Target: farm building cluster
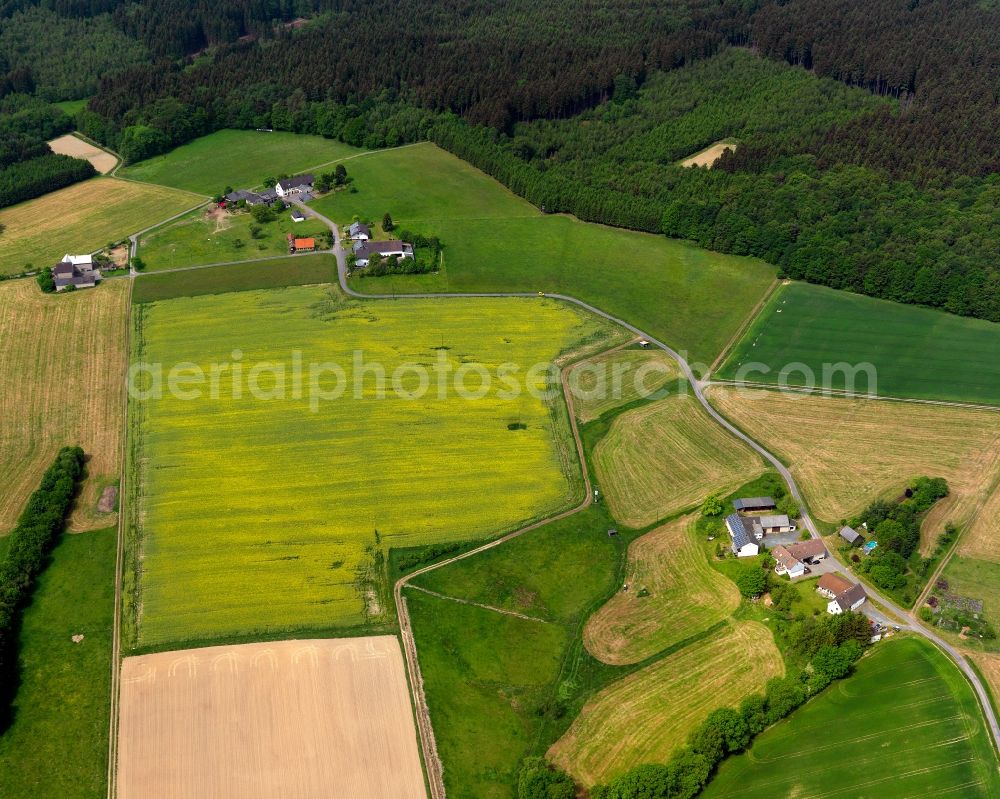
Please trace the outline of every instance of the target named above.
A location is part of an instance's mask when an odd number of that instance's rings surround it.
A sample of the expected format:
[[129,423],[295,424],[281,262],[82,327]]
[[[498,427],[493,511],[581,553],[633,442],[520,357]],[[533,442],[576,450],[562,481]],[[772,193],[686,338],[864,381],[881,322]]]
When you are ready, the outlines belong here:
[[[786,514],[767,514],[778,506],[772,497],[753,497],[733,500],[734,512],[726,516],[725,523],[731,539],[731,551],[738,557],[752,557],[760,554],[766,536],[797,532],[797,526]],[[829,553],[823,541],[817,537],[806,540],[776,544],[769,550],[775,561],[774,572],[779,575],[786,575],[793,580],[805,575],[827,558]],[[837,614],[858,608],[867,600],[863,585],[852,583],[833,572],[821,575],[816,591],[828,599],[827,613]]]
[[376,241],[372,240],[372,234],[369,226],[361,222],[354,222],[347,228],[347,237],[353,242],[352,247],[354,262],[357,267],[367,267],[372,257],[387,258],[393,257],[415,259],[414,250],[411,243],[398,240]]
[[54,282],[56,291],[61,292],[70,287],[77,288],[90,288],[95,286],[102,278],[100,270],[95,264],[91,255],[74,255],[66,254],[61,261],[51,268],[52,277]]
[[313,199],[311,192],[314,185],[314,176],[310,174],[304,174],[280,180],[273,187],[260,192],[242,189],[233,191],[225,195],[224,202],[228,204],[236,204],[242,201],[248,206],[271,205],[279,199],[283,199],[296,195],[298,199],[304,202]]

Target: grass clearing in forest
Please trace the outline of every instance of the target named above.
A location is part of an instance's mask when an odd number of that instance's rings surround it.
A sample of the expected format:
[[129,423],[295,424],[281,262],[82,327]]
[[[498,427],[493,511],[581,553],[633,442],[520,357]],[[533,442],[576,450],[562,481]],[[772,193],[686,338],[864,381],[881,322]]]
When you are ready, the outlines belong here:
[[630,543],[625,581],[629,591],[619,591],[587,620],[582,634],[588,651],[602,662],[614,665],[637,663],[706,629],[728,617],[740,605],[740,594],[733,582],[712,568],[707,561],[703,546],[694,540],[693,517],[680,517],[646,534]]
[[[289,209],[275,213],[276,219],[259,225],[248,211],[231,212],[211,205],[206,208],[200,208],[143,236],[139,242],[137,253],[144,261],[147,272],[204,264],[234,262],[289,254],[288,235],[318,238],[317,246],[323,247],[322,239],[330,230],[323,222],[310,218],[298,223],[292,222]],[[256,239],[251,228],[258,228]]]
[[26,270],[52,266],[66,254],[90,253],[193,206],[199,202],[197,196],[171,189],[140,184],[108,177],[97,177],[0,210],[0,274],[15,274]]
[[73,529],[89,529],[111,525],[117,516],[96,512],[101,487],[118,480],[124,395],[122,378],[126,362],[125,346],[129,284],[123,280],[109,280],[96,288],[65,294],[43,294],[34,280],[18,280],[0,283],[0,340],[4,351],[0,363],[0,413],[5,421],[0,442],[0,533],[10,529],[61,446],[80,445],[87,455],[87,477],[70,521]]
[[[0,736],[0,796],[40,799],[91,799],[104,795],[106,788],[111,657],[117,530],[107,529],[76,535],[64,534],[52,552],[51,561],[39,579],[30,606],[25,609],[18,644],[20,682],[14,704],[14,722]],[[84,635],[79,643],[72,642],[73,635]]]
[[614,515],[621,523],[634,528],[642,527],[701,502],[711,491],[728,491],[764,472],[763,462],[751,449],[715,423],[690,393],[682,393],[630,410],[615,418],[606,436],[600,440],[593,452],[593,465],[600,484]]
[[707,394],[714,407],[754,438],[786,461],[800,486],[812,513],[832,525],[863,510],[871,501],[882,496],[898,496],[909,481],[918,476],[944,477],[949,483],[950,495],[935,505],[924,521],[922,549],[926,552],[948,521],[965,527],[960,544],[962,555],[998,559],[996,542],[1000,532],[1000,517],[981,512],[1000,482],[1000,418],[995,411],[883,401],[824,397],[712,386]]
[[[734,379],[741,367],[747,369],[749,364],[761,364],[770,371],[754,368],[743,376],[748,381],[777,384],[782,369],[789,363],[805,364],[814,373],[817,385],[835,390],[848,388],[843,370],[832,371],[828,386],[823,379],[824,364],[873,365],[877,376],[877,391],[880,395],[1000,405],[1000,324],[803,283],[794,283],[780,287],[719,369],[719,378]],[[797,368],[788,375],[786,385],[808,385],[801,370]],[[862,372],[856,379],[855,391],[868,393],[868,380]]]
[[[275,131],[271,132],[244,130],[220,130],[178,147],[165,154],[122,168],[118,173],[124,178],[183,189],[211,197],[228,186],[236,189],[260,186],[265,178],[286,174],[296,174],[364,151],[341,142],[316,136]],[[333,165],[323,169],[332,172]]]
[[762,624],[750,621],[730,623],[718,634],[696,642],[612,684],[588,701],[569,729],[548,751],[548,757],[586,787],[606,782],[641,764],[666,762],[685,741],[692,730],[714,709],[737,705],[746,696],[763,688],[768,679],[784,674],[784,663],[770,631]]
[[314,208],[342,225],[356,217],[377,221],[390,212],[397,228],[438,236],[444,246],[445,269],[437,275],[355,279],[354,288],[366,292],[450,291],[455,292],[539,291],[567,293],[624,319],[686,352],[697,370],[702,372],[731,338],[774,280],[775,268],[755,259],[719,254],[664,237],[592,224],[564,215],[546,215],[480,171],[430,143],[374,153],[347,163],[357,193],[337,192],[313,202]]
[[996,757],[982,713],[972,689],[955,665],[931,644],[914,636],[881,642],[856,665],[854,675],[834,685],[758,737],[746,754],[726,759],[701,795],[707,799],[769,799],[776,796],[815,797],[877,796],[881,799],[908,799],[915,796],[949,796],[978,799],[1000,795]]
[[[305,371],[301,399],[291,386],[271,399],[255,399],[246,386],[237,398],[224,380],[216,400],[207,395],[186,401],[165,391],[161,399],[131,402],[133,501],[127,574],[126,642],[152,644],[218,636],[348,626],[388,620],[391,609],[383,559],[386,549],[483,538],[578,501],[582,490],[579,467],[559,386],[532,377],[534,386],[554,389],[549,402],[528,394],[506,399],[496,374],[500,363],[517,363],[522,377],[529,366],[550,361],[582,340],[593,342],[610,333],[608,326],[565,305],[542,299],[348,301],[333,287],[298,287],[187,298],[137,306],[136,360],[165,366],[191,361],[209,372],[213,362],[231,362],[237,349],[247,374],[254,364],[292,364],[298,351]],[[403,392],[418,390],[420,379],[403,364],[432,366],[441,359],[455,372],[462,363],[481,363],[494,379],[482,398],[465,398],[447,385],[442,399],[436,386],[421,399],[409,400],[391,387],[394,373]],[[343,395],[320,400],[307,373],[312,363],[341,365],[346,383]],[[316,384],[327,393],[336,390],[337,376],[326,372]],[[385,369],[386,388],[380,400],[376,364]],[[274,389],[277,379],[268,371],[261,385]],[[474,373],[468,387],[481,386]]]

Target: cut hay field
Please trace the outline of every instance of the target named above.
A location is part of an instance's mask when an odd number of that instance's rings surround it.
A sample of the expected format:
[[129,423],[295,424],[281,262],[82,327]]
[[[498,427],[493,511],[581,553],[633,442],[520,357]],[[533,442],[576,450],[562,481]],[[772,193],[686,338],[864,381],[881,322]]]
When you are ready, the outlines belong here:
[[663,351],[627,348],[610,352],[588,359],[573,367],[569,376],[570,386],[574,399],[574,409],[580,422],[593,421],[609,411],[639,399],[659,397],[657,392],[679,382],[682,378],[678,364]]
[[548,750],[548,757],[586,787],[607,781],[641,764],[667,761],[675,750],[684,744],[689,734],[714,709],[738,704],[747,695],[763,688],[767,679],[784,674],[784,664],[770,631],[759,622],[740,622],[729,625],[717,635],[692,644],[610,685],[588,702],[565,734]]
[[774,280],[775,268],[755,259],[717,254],[664,237],[589,224],[565,215],[546,215],[481,172],[429,143],[401,149],[382,151],[348,162],[358,193],[338,192],[313,202],[314,208],[342,225],[356,216],[377,221],[388,211],[399,228],[435,235],[443,241],[445,268],[441,275],[357,281],[356,289],[368,292],[416,291],[563,291],[623,318],[687,353],[698,371],[706,367],[732,337]]
[[586,664],[595,665],[579,645],[579,630],[587,613],[614,592],[623,546],[619,538],[609,538],[605,532],[612,523],[602,503],[566,518],[548,524],[487,551],[416,578],[417,586],[452,598],[440,598],[409,587],[406,594],[431,717],[449,799],[514,799],[517,772],[524,756],[543,754],[546,743],[556,738],[582,703],[582,695],[594,689],[595,677]]
[[131,300],[135,303],[145,303],[181,297],[189,297],[249,290],[277,288],[298,285],[310,285],[336,282],[336,260],[333,255],[317,254],[228,265],[176,272],[142,274],[134,282]]
[[675,395],[623,413],[614,420],[608,433],[597,445],[593,454],[594,470],[614,516],[624,525],[639,528],[699,503],[712,491],[730,491],[765,471],[763,462],[753,451],[714,422],[690,393]]
[[[280,211],[274,221],[258,225],[249,212],[228,212],[213,206],[201,208],[145,235],[140,239],[137,253],[145,263],[147,272],[197,265],[240,261],[277,256],[288,255],[288,233],[298,237],[318,237],[329,232],[328,226],[311,218],[297,224],[290,219],[290,210]],[[253,238],[250,229],[253,224],[260,229],[259,238]]]
[[727,139],[715,143],[704,149],[680,161],[679,165],[683,167],[704,167],[711,168],[718,159],[727,151],[734,151],[739,143],[731,139]]
[[119,161],[114,155],[72,134],[67,134],[48,142],[50,149],[55,153],[88,160],[99,173],[106,174],[112,170]]
[[[579,341],[599,339],[609,327],[566,306],[545,299],[347,301],[333,287],[297,287],[173,300],[137,306],[136,361],[173,365],[191,361],[209,372],[212,363],[242,362],[241,394],[234,395],[230,373],[213,400],[206,384],[200,398],[187,400],[164,390],[162,398],[131,402],[131,468],[136,476],[127,585],[126,641],[148,644],[268,631],[323,628],[385,621],[390,611],[383,560],[386,549],[486,537],[579,500],[583,488],[559,386],[532,377],[533,386],[553,389],[550,402],[524,393],[511,399],[497,377],[499,365],[513,362],[520,370],[550,361]],[[462,398],[447,382],[441,399],[436,376],[427,396],[410,400],[399,393],[419,390],[415,366],[435,367],[439,361],[456,373],[462,364],[483,364],[493,382],[480,398]],[[254,370],[255,363],[287,368],[284,392],[274,371]],[[330,367],[314,380],[308,377],[313,364],[339,364],[343,379]],[[298,393],[292,369],[298,352],[304,373]],[[473,373],[466,386],[477,393],[481,380]],[[384,392],[379,391],[378,365],[385,369]],[[254,373],[260,390],[254,398],[250,381]]]
[[118,795],[124,799],[169,799],[186,796],[268,799],[277,796],[353,796],[371,799],[423,799],[426,795],[402,653],[395,637],[383,636],[365,638],[291,641],[214,647],[125,658],[122,665],[118,765]]
[[[13,723],[0,734],[0,797],[42,799],[94,799],[105,795],[110,704],[111,642],[114,608],[116,529],[109,529],[61,537],[24,613],[18,646],[20,681],[14,703]],[[78,644],[70,639],[77,634],[85,636]]]
[[[693,517],[680,517],[644,535],[629,546],[625,581],[630,589],[626,592],[620,591],[587,620],[583,633],[583,639],[588,651],[604,663],[620,665],[637,663],[705,630],[729,616],[740,605],[740,596],[736,584],[708,565],[702,546],[694,540]],[[645,596],[639,595],[643,588],[649,593]]]
[[[1000,405],[1000,324],[882,300],[803,283],[781,286],[720,368],[718,377],[733,380],[740,369],[755,363],[761,365],[744,375],[747,381],[776,383],[785,364],[796,363],[808,365],[822,388],[823,364],[873,364],[877,371],[877,390],[880,395]],[[834,371],[828,387],[835,390],[845,389],[844,373]],[[807,385],[801,370],[789,374],[787,385]],[[863,373],[856,381],[856,389],[865,394],[869,389]]]
[[67,253],[88,253],[196,205],[199,198],[187,193],[165,188],[139,184],[108,177],[97,177],[26,202],[0,210],[0,224],[5,228],[0,240],[0,274],[15,274],[30,269],[51,266]]
[[946,477],[952,494],[934,507],[924,524],[925,550],[948,521],[966,526],[960,545],[962,555],[1000,560],[1000,516],[981,512],[1000,482],[1000,416],[996,411],[866,400],[793,395],[770,391],[744,391],[713,385],[707,396],[718,410],[788,463],[813,514],[832,524],[861,511],[870,501],[882,496],[898,495],[910,479],[922,475]]
[[126,364],[125,343],[129,283],[110,280],[95,289],[60,295],[44,295],[32,279],[0,283],[0,413],[5,421],[0,446],[0,533],[9,530],[61,446],[79,444],[88,455],[87,478],[71,521],[74,529],[90,529],[112,524],[116,516],[96,513],[99,489],[118,478],[123,394],[122,377]]
[[[122,168],[118,174],[124,178],[178,188],[209,196],[222,192],[225,187],[250,188],[261,185],[265,178],[301,172],[364,152],[341,142],[316,136],[279,132],[262,132],[246,130],[221,130],[183,145],[165,154]],[[332,171],[332,166],[326,166],[323,171]]]
[[989,734],[972,689],[951,661],[923,639],[909,637],[883,642],[857,664],[855,675],[833,686],[755,739],[748,753],[725,760],[701,796],[707,799],[770,799],[774,797],[879,797],[883,799],[909,799],[913,797],[961,797],[965,799],[984,799],[1000,795],[1000,780]]

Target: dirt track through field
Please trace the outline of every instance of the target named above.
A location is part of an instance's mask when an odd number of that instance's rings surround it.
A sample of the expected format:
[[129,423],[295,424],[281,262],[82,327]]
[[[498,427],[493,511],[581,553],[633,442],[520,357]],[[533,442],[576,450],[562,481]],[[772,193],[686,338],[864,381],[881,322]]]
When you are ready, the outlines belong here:
[[289,641],[203,648],[126,658],[122,664],[118,780],[118,794],[121,799],[317,799],[324,797],[371,799],[422,799],[426,796],[403,661],[397,640],[390,635],[365,638]]
[[123,400],[124,347],[129,287],[125,282],[111,281],[97,288],[61,295],[44,295],[33,280],[19,280],[0,284],[0,340],[3,344],[3,356],[0,360],[0,416],[4,421],[0,441],[0,533],[9,530],[61,446],[80,445],[88,456],[87,479],[71,520],[71,529],[80,530],[113,525],[116,515],[95,513],[101,481],[117,479],[121,430],[118,416]]

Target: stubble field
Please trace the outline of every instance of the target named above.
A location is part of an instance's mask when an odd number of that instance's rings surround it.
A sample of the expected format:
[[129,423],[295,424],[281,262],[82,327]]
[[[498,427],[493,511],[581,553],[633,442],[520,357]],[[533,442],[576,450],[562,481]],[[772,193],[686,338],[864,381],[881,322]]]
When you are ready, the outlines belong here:
[[[584,642],[589,652],[604,663],[619,665],[637,663],[706,629],[728,617],[740,605],[740,595],[734,583],[708,565],[702,547],[693,539],[693,517],[680,517],[646,534],[630,544],[625,582],[629,585],[629,591],[620,591],[587,620],[583,633]],[[648,595],[639,595],[644,588]]]
[[574,392],[574,409],[579,420],[585,423],[598,418],[609,411],[634,401],[658,396],[658,392],[667,391],[681,379],[679,365],[663,351],[627,348],[602,354],[574,366],[569,375],[570,385]]
[[402,654],[394,636],[347,639],[306,640],[214,647],[126,658],[122,665],[117,794],[124,799],[174,799],[178,797],[268,799],[277,796],[355,796],[373,799],[422,799],[426,796]]
[[589,701],[566,733],[548,750],[548,757],[586,787],[607,781],[641,764],[667,761],[675,750],[684,744],[689,734],[714,709],[738,704],[747,695],[763,688],[767,679],[784,674],[784,663],[769,630],[759,622],[736,622],[719,634],[692,644],[612,684]]
[[812,511],[822,520],[835,523],[854,514],[879,496],[901,493],[908,480],[921,475],[946,477],[952,493],[928,514],[923,527],[925,552],[948,521],[966,526],[960,547],[963,555],[998,560],[997,541],[1000,536],[1000,517],[981,512],[996,490],[1000,474],[1000,416],[995,411],[840,398],[827,398],[767,392],[742,391],[713,385],[708,396],[715,407],[761,443],[786,460],[801,487]]
[[195,205],[200,201],[197,196],[176,190],[130,182],[108,177],[97,177],[26,202],[0,210],[0,224],[5,229],[0,241],[0,274],[17,274],[27,269],[53,266],[64,254],[90,253]]
[[615,419],[608,433],[597,445],[593,454],[595,472],[614,515],[622,524],[639,528],[699,503],[711,492],[732,490],[763,472],[763,463],[753,451],[714,422],[690,393],[676,395],[626,412]]
[[91,163],[98,172],[105,174],[113,170],[118,161],[115,156],[71,134],[67,134],[48,142],[49,147],[53,152],[87,160]]
[[[182,299],[140,306],[135,360],[161,364],[232,362],[237,348],[247,373],[255,363],[291,364],[297,350],[307,373],[311,363],[338,364],[344,369],[345,396],[314,402],[306,373],[298,399],[290,382],[271,399],[255,399],[247,389],[237,398],[224,381],[217,397],[186,401],[174,395],[131,404],[132,473],[137,474],[126,593],[129,598],[127,637],[145,644],[269,630],[324,628],[385,620],[389,611],[383,558],[387,548],[481,538],[579,500],[582,486],[559,387],[536,377],[529,382],[552,389],[550,402],[527,394],[507,399],[496,377],[500,363],[517,363],[523,380],[528,366],[549,361],[578,341],[603,336],[608,328],[566,307],[544,299],[348,302],[333,288],[305,287]],[[447,386],[443,400],[436,385],[419,401],[399,397],[391,377],[404,364],[434,365],[440,357],[455,371],[463,363],[482,363],[493,379],[482,398],[464,398]],[[355,368],[355,358],[386,369],[384,399],[378,397],[377,366]],[[404,392],[418,388],[416,374],[399,375]],[[338,380],[329,372],[317,384],[332,393]],[[263,376],[261,385],[274,390],[278,378]],[[480,380],[473,374],[467,385],[476,390]]]
[[0,533],[9,530],[60,447],[79,444],[88,456],[86,480],[71,523],[78,530],[110,525],[116,517],[95,511],[101,487],[118,479],[123,395],[122,376],[125,365],[125,341],[129,286],[126,281],[109,281],[95,289],[60,295],[44,295],[32,279],[0,283],[0,340],[3,344],[3,356],[0,360],[0,413],[5,421],[0,446]]

